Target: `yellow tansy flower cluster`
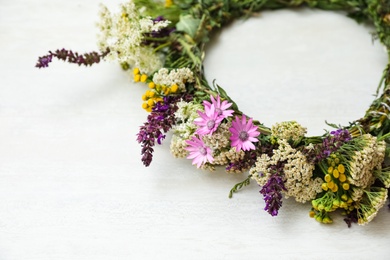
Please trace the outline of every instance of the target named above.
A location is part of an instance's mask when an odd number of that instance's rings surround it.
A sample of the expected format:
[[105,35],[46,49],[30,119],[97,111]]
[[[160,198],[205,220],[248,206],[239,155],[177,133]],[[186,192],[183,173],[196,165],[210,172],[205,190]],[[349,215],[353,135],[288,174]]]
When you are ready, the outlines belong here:
[[331,190],[332,192],[336,192],[340,189],[345,190],[349,190],[350,186],[349,182],[347,181],[347,177],[345,174],[345,169],[344,165],[340,163],[340,159],[338,158],[336,154],[332,154],[327,160],[329,166],[327,170],[327,173],[324,178],[325,182],[322,185],[322,189],[326,191]]
[[149,89],[142,96],[142,100],[145,102],[142,104],[142,108],[146,110],[147,112],[151,112],[154,106],[157,102],[162,102],[163,100],[163,96],[168,96],[166,95],[177,93],[179,89],[178,85],[176,84],[172,84],[174,85],[168,87],[164,85],[155,84],[153,81],[148,80],[148,75],[144,74],[141,74],[139,69],[135,68],[133,71],[134,77],[134,81],[137,82],[147,83],[149,81],[148,85]]
[[321,187],[326,192],[323,196],[312,201],[312,210],[309,215],[314,218],[318,221],[325,224],[333,222],[328,213],[334,211],[339,208],[344,209],[348,213],[355,209],[355,202],[351,195],[352,190],[349,182],[347,176],[346,169],[341,159],[342,157],[338,154],[333,153],[327,158],[326,163],[323,164],[323,169],[326,173],[324,177],[324,182]]
[[135,68],[133,71],[134,77],[134,82],[146,82],[146,81],[148,77],[146,74],[141,74],[139,68]]

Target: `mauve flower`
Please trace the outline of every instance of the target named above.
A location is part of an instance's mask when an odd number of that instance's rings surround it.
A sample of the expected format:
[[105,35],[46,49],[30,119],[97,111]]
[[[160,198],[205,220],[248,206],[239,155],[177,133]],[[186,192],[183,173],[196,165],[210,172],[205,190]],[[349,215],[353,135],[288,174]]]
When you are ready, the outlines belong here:
[[259,192],[264,196],[264,200],[266,203],[266,205],[264,209],[266,211],[273,216],[277,216],[278,212],[282,205],[282,190],[286,190],[282,177],[277,174],[273,174]]
[[167,96],[163,98],[163,102],[157,102],[152,111],[147,118],[147,122],[145,122],[143,126],[140,127],[140,131],[137,135],[137,140],[141,145],[142,162],[145,166],[149,166],[153,158],[154,147],[156,143],[161,144],[165,137],[164,133],[168,132],[172,127],[175,123],[175,118],[174,114],[178,108],[176,104],[182,98],[179,96]]
[[188,154],[187,159],[193,159],[192,164],[196,164],[198,169],[201,165],[202,165],[208,162],[212,163],[214,160],[212,156],[212,152],[210,148],[206,146],[202,140],[198,137],[194,136],[190,140],[186,140],[186,143],[189,145],[185,148],[188,152],[189,150],[189,156]]
[[254,150],[256,149],[253,143],[259,141],[256,137],[260,135],[257,125],[256,127],[252,122],[252,118],[248,119],[248,123],[245,115],[243,115],[241,119],[237,116],[236,116],[234,121],[232,121],[232,127],[229,129],[232,134],[230,138],[231,142],[231,146],[236,148],[236,151],[244,150],[245,151]]
[[225,100],[221,102],[220,96],[218,94],[216,99],[211,95],[210,94],[211,104],[209,101],[205,100],[203,102],[204,107],[210,108],[211,108],[212,105],[214,105],[216,113],[218,114],[218,117],[220,117],[223,119],[227,118],[228,117],[233,115],[234,110],[228,109],[232,104]]
[[96,63],[99,63],[103,57],[104,58],[109,52],[109,49],[101,53],[93,52],[81,54],[76,53],[70,50],[62,49],[61,50],[57,50],[54,52],[49,51],[49,54],[38,58],[38,61],[35,67],[42,68],[48,67],[50,62],[52,62],[53,57],[57,58],[57,59],[65,61],[69,63],[74,63],[80,65],[90,66]]
[[220,123],[223,119],[224,118],[219,117],[214,105],[209,106],[211,107],[205,107],[205,112],[198,111],[198,113],[200,117],[194,120],[194,124],[198,125],[198,128],[195,133],[200,135],[200,136],[208,134],[211,134],[216,131]]
[[348,130],[344,129],[336,129],[338,130],[331,131],[329,135],[323,139],[321,143],[314,145],[314,149],[306,150],[305,152],[309,162],[313,163],[317,163],[327,158],[333,153],[339,151],[340,147],[352,139],[352,137]]

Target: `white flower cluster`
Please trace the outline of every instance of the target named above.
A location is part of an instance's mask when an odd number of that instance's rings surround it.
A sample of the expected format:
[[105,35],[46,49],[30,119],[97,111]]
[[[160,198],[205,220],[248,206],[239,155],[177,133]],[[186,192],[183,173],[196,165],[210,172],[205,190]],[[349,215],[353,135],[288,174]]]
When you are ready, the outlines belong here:
[[228,123],[221,123],[216,131],[211,135],[203,135],[202,139],[206,145],[212,149],[213,153],[214,162],[212,163],[215,165],[225,165],[232,161],[238,161],[244,158],[245,152],[241,150],[237,152],[235,148],[230,146],[230,139],[231,133],[228,129],[232,126],[230,122]]
[[307,132],[307,129],[303,127],[298,123],[295,121],[289,121],[285,122],[277,123],[276,124],[272,126],[271,130],[272,132],[272,136],[273,136],[279,139],[291,140],[295,142],[295,141],[299,141],[302,137],[304,137]]
[[349,171],[348,181],[352,184],[363,189],[367,187],[372,184],[375,179],[373,173],[375,169],[381,169],[381,165],[384,159],[385,155],[385,150],[386,146],[385,141],[377,142],[377,138],[367,134],[361,137],[365,144],[361,150],[355,151],[351,158],[348,165]]
[[385,204],[387,200],[388,194],[387,190],[384,188],[378,188],[374,187],[376,188],[372,188],[369,190],[365,190],[364,193],[363,199],[357,203],[359,209],[358,212],[358,224],[360,225],[364,225],[368,223],[372,220],[374,219],[378,212]]
[[193,123],[195,118],[199,117],[198,111],[203,111],[204,109],[202,105],[197,103],[181,101],[177,103],[178,109],[175,113],[175,116],[178,121],[178,123],[173,126],[173,136],[171,140],[170,150],[173,156],[177,158],[183,158],[187,156],[188,152],[184,149],[187,145],[186,140],[190,139],[198,127]]
[[153,47],[143,46],[142,44],[144,32],[145,33],[158,30],[168,25],[168,22],[159,22],[155,23],[149,18],[141,18],[140,14],[132,0],[126,3],[121,5],[121,14],[111,15],[111,14],[107,7],[103,6],[100,13],[101,20],[98,24],[101,32],[99,36],[99,40],[98,44],[102,52],[109,48],[110,52],[107,58],[122,63],[126,63],[131,66],[139,68],[142,73],[149,74],[161,68],[162,66],[162,61],[158,54],[154,52]]
[[164,28],[168,26],[171,22],[167,20],[159,21],[153,21],[151,17],[146,17],[148,18],[142,18],[139,23],[140,23],[140,25],[141,31],[146,32],[157,32]]
[[161,68],[159,71],[154,74],[153,78],[153,82],[158,85],[160,85],[171,86],[175,84],[179,87],[180,91],[186,91],[185,84],[187,82],[191,83],[194,82],[194,76],[192,71],[188,68],[184,68],[174,69],[170,71],[166,68]]
[[189,139],[194,133],[198,126],[194,124],[194,120],[199,117],[198,111],[204,111],[204,107],[201,104],[197,103],[190,101],[192,102],[190,102],[181,101],[177,103],[178,109],[175,113],[175,117],[178,121],[178,122],[173,128],[173,132],[174,134],[179,136],[184,139]]
[[283,170],[283,178],[286,190],[284,193],[286,197],[294,197],[296,201],[303,203],[315,198],[317,193],[321,192],[322,190],[321,186],[324,181],[320,178],[312,179],[313,175],[314,165],[308,162],[305,156],[299,151],[293,149],[285,139],[278,139],[279,148],[273,151],[272,158],[265,154],[262,154],[257,160],[254,167],[250,168],[250,173],[253,179],[257,181],[259,185],[264,186],[273,173],[270,171],[270,167],[278,165],[278,163],[284,163]]
[[171,140],[170,147],[170,151],[172,155],[176,158],[184,158],[188,155],[188,151],[184,149],[187,147],[186,139],[184,139],[177,135],[173,135]]

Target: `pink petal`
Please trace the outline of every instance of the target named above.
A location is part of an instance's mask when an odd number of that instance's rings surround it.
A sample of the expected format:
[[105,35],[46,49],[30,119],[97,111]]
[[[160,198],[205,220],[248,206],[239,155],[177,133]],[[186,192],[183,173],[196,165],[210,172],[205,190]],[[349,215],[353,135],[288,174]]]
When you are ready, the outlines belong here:
[[251,137],[250,138],[249,136],[248,141],[253,142],[258,142],[258,139]]

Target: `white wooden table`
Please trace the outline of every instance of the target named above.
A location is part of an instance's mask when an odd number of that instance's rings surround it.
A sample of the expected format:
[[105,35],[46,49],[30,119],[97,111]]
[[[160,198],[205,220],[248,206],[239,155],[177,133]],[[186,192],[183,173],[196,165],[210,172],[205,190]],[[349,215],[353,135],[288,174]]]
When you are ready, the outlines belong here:
[[[96,24],[99,1],[113,8],[121,1],[0,0],[0,259],[50,260],[55,259],[344,259],[390,259],[390,211],[384,208],[372,223],[363,227],[355,225],[349,229],[339,215],[331,226],[319,224],[308,216],[310,204],[299,204],[291,199],[285,200],[278,217],[272,217],[263,210],[264,203],[258,186],[253,183],[229,200],[227,196],[231,187],[247,176],[227,174],[222,170],[212,173],[199,171],[187,160],[174,159],[169,153],[169,137],[162,146],[156,148],[154,162],[146,169],[140,161],[140,147],[135,140],[137,131],[148,115],[141,109],[141,98],[144,88],[136,83],[114,63],[103,63],[87,69],[54,61],[49,69],[34,69],[37,57],[57,48],[66,47],[80,52],[96,50]],[[308,127],[310,135],[323,134],[322,129],[327,128],[324,121],[345,124],[362,116],[372,99],[386,61],[386,54],[378,43],[372,44],[369,27],[360,26],[341,14],[305,10],[268,12],[244,22],[238,22],[227,28],[210,45],[205,64],[208,78],[225,88],[243,111],[270,126],[275,122],[294,119]]]

